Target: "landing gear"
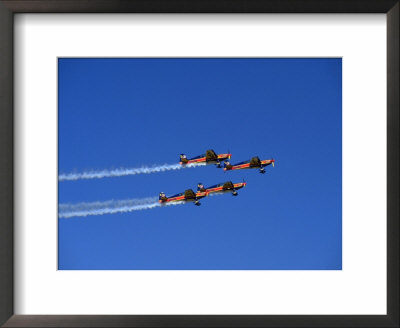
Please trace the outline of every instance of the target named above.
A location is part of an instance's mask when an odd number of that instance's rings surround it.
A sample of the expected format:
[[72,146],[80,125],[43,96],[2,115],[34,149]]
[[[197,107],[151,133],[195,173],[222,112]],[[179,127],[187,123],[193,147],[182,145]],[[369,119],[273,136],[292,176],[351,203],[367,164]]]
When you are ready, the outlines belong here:
[[216,165],[216,168],[221,168],[221,164],[219,161]]
[[194,203],[194,205],[199,206],[202,204],[200,202],[196,200]]
[[261,168],[260,171],[261,174],[265,174],[266,172],[264,168]]
[[232,194],[233,196],[237,196],[238,194],[239,193],[235,190],[233,190]]

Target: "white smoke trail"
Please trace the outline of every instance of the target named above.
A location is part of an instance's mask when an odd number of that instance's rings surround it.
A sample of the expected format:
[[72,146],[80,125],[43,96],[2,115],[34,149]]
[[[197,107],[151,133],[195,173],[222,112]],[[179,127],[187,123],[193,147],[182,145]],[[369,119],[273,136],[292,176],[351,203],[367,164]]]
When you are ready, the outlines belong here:
[[150,167],[146,166],[143,166],[139,168],[122,168],[110,170],[104,169],[106,170],[95,171],[93,170],[80,173],[76,173],[60,174],[58,178],[59,181],[68,181],[86,179],[99,179],[109,177],[118,177],[132,175],[143,174],[147,174],[166,171],[174,170],[178,170],[184,168],[191,168],[205,165],[205,163],[201,163],[197,164],[189,164],[185,166],[178,164],[174,164],[154,165]]
[[[70,204],[59,204],[59,218],[84,217],[91,215],[99,215],[119,213],[123,213],[142,210],[155,208],[157,207],[164,206],[157,202],[158,198],[156,197],[151,197],[147,198],[138,199],[120,200],[113,200],[102,202],[98,202]],[[171,205],[177,205],[186,203],[184,202],[176,202],[174,203],[165,204],[166,206]]]
[[228,193],[228,191],[221,191],[219,192],[213,192],[208,194],[208,196],[212,196],[211,197],[213,196],[222,195],[226,193]]

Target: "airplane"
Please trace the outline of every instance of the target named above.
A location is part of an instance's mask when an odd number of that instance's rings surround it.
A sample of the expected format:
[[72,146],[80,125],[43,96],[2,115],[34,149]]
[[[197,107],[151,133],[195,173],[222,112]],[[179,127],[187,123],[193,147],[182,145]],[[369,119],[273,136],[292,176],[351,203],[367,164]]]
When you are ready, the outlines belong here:
[[201,183],[198,184],[197,192],[204,192],[208,195],[214,193],[227,193],[231,192],[233,196],[237,196],[238,195],[237,190],[242,188],[246,186],[247,183],[243,181],[242,183],[233,183],[230,181],[228,181],[224,183],[221,183],[205,188],[203,184]]
[[234,170],[243,169],[259,168],[260,170],[259,172],[263,174],[265,173],[265,167],[271,164],[274,168],[274,164],[275,160],[274,159],[266,160],[260,160],[258,156],[254,157],[250,160],[238,163],[234,165],[231,165],[227,159],[224,163],[224,171]]
[[159,203],[161,204],[177,202],[194,202],[194,205],[199,206],[202,204],[198,200],[207,196],[207,192],[199,192],[199,191],[195,193],[192,189],[188,189],[181,193],[168,197],[167,198],[164,192],[160,192],[159,195]]
[[177,202],[194,202],[194,205],[199,206],[202,204],[198,201],[212,193],[227,193],[231,192],[233,196],[238,196],[237,190],[245,187],[247,183],[243,181],[242,183],[232,183],[231,181],[227,181],[227,182],[214,185],[204,189],[204,185],[201,183],[198,184],[197,192],[195,194],[192,189],[188,189],[181,193],[168,197],[166,196],[164,192],[159,192],[159,203],[162,204]]
[[207,150],[205,154],[201,155],[188,159],[185,154],[180,154],[180,162],[178,162],[182,165],[193,164],[216,164],[217,168],[221,168],[221,162],[232,157],[230,153],[220,154],[216,154],[214,150],[210,149],[208,150]]

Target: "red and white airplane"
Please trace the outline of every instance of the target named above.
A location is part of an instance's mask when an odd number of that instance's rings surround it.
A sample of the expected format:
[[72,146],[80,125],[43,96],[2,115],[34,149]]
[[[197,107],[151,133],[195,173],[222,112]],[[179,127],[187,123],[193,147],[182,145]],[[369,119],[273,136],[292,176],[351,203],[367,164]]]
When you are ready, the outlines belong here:
[[184,202],[194,202],[194,205],[200,206],[201,204],[199,201],[200,199],[210,195],[210,194],[227,193],[232,193],[233,197],[238,195],[237,190],[242,188],[246,186],[246,182],[238,183],[232,183],[231,181],[227,181],[227,182],[214,185],[206,188],[199,182],[196,194],[192,189],[188,189],[181,193],[168,197],[166,196],[164,192],[160,192],[159,197],[159,203],[164,204]]
[[167,203],[180,202],[194,202],[194,205],[200,206],[201,204],[198,200],[207,196],[207,192],[199,192],[199,191],[195,193],[192,189],[188,189],[181,193],[168,197],[166,196],[164,192],[160,192],[159,197],[159,203],[163,204]]
[[203,184],[199,182],[197,190],[199,192],[203,192],[207,193],[207,197],[209,194],[216,193],[232,193],[233,197],[238,195],[237,190],[242,188],[246,186],[246,182],[236,183],[232,183],[231,181],[227,181],[227,182],[218,184],[205,188]]
[[220,168],[223,161],[231,158],[231,154],[230,153],[220,154],[216,154],[213,149],[208,149],[205,154],[201,155],[191,158],[188,159],[185,154],[180,154],[180,164],[183,165],[193,164],[194,165],[199,164],[199,165],[203,164],[205,165],[212,164],[216,164],[218,168]]
[[242,162],[232,165],[226,160],[224,163],[224,171],[246,169],[258,168],[260,172],[260,173],[264,174],[265,172],[265,167],[272,164],[273,168],[274,166],[275,161],[274,159],[264,160],[260,160],[258,156],[254,157],[250,160]]

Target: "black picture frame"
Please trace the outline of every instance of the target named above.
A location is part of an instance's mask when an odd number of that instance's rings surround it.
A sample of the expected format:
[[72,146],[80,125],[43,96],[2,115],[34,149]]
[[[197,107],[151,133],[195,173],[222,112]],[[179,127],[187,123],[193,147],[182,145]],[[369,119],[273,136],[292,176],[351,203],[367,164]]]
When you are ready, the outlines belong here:
[[[241,326],[250,327],[399,327],[399,153],[400,149],[399,140],[399,17],[400,6],[399,0],[163,0],[26,0],[0,0],[0,323],[5,327],[171,327],[237,327]],[[14,283],[13,256],[14,182],[13,109],[13,22],[15,13],[385,13],[387,17],[387,315],[247,315],[84,315],[14,315],[14,306],[13,287]]]

